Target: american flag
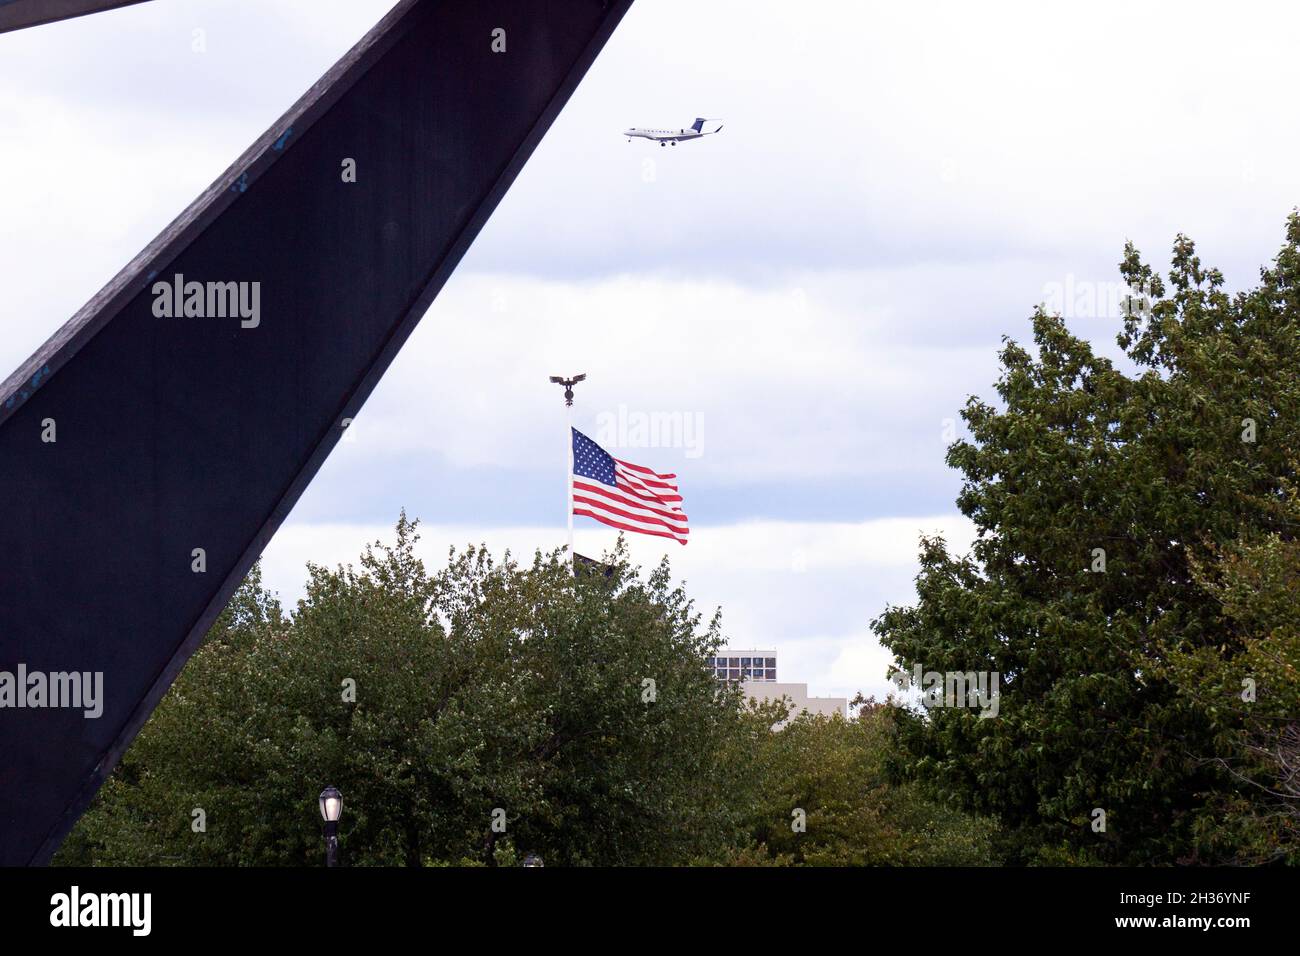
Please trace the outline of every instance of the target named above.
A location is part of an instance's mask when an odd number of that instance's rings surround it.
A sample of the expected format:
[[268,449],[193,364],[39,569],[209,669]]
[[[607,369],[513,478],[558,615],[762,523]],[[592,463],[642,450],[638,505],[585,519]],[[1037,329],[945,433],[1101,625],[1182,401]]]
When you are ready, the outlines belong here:
[[627,531],[673,538],[685,546],[689,532],[687,517],[681,506],[682,499],[672,474],[659,474],[645,467],[614,458],[596,443],[574,428],[572,432],[573,450],[572,496],[573,514],[591,517],[605,524]]

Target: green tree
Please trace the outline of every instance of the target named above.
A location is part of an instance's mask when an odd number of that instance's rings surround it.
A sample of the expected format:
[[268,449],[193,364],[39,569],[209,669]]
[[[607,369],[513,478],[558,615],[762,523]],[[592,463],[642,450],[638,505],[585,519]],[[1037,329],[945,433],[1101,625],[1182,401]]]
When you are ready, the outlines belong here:
[[896,758],[896,708],[866,700],[854,719],[802,713],[790,720],[784,706],[765,704],[747,709],[745,731],[733,738],[728,759],[747,767],[735,800],[748,808],[745,818],[745,838],[717,861],[734,865],[864,866],[869,865],[985,865],[993,861],[991,821],[977,819],[929,799],[914,782],[897,783],[891,764]]
[[[737,772],[717,759],[741,719],[735,692],[721,692],[702,661],[721,641],[717,616],[705,627],[682,590],[672,586],[666,562],[643,580],[620,547],[608,559],[610,573],[575,576],[558,554],[536,556],[530,566],[494,562],[483,548],[451,553],[447,568],[430,575],[415,555],[416,527],[402,515],[394,546],[368,546],[358,568],[310,568],[307,594],[287,618],[254,574],[237,595],[59,852],[58,863],[318,866],[323,852],[315,797],[326,784],[338,785],[346,799],[339,840],[348,865],[507,864],[533,851],[552,864],[671,864],[711,851],[735,838],[737,823],[726,797]],[[203,810],[207,830],[196,833],[194,810]]]
[[[1198,582],[1217,599],[1236,639],[1222,644],[1176,651],[1164,671],[1183,692],[1205,698],[1214,735],[1214,749],[1203,756],[1226,772],[1238,787],[1214,794],[1197,834],[1211,858],[1239,864],[1300,863],[1300,612],[1300,542],[1271,534],[1255,540],[1236,541],[1217,552],[1213,564],[1193,567]],[[1300,520],[1300,503],[1292,496],[1291,513]]]
[[[1127,374],[1041,309],[1032,317],[1034,353],[1007,339],[1001,354],[1000,409],[972,397],[962,413],[972,437],[952,444],[946,460],[965,476],[958,504],[979,532],[970,555],[952,556],[941,539],[923,539],[916,606],[888,608],[873,625],[904,671],[997,671],[1001,681],[1000,714],[992,720],[962,708],[939,708],[905,719],[900,732],[914,758],[913,775],[974,811],[1002,821],[1007,859],[1118,863],[1191,862],[1218,859],[1225,849],[1206,837],[1224,825],[1222,798],[1242,793],[1242,785],[1217,759],[1243,720],[1221,708],[1222,696],[1210,684],[1179,682],[1170,668],[1210,649],[1226,661],[1250,652],[1251,624],[1230,612],[1197,568],[1211,566],[1233,542],[1294,542],[1297,524],[1285,506],[1295,479],[1300,421],[1300,216],[1290,216],[1282,250],[1257,287],[1230,297],[1217,270],[1204,268],[1188,238],[1177,238],[1167,285],[1127,246],[1120,271],[1132,289],[1146,290],[1150,307],[1131,308],[1119,341],[1134,369]],[[1106,813],[1104,833],[1092,826],[1098,808]]]

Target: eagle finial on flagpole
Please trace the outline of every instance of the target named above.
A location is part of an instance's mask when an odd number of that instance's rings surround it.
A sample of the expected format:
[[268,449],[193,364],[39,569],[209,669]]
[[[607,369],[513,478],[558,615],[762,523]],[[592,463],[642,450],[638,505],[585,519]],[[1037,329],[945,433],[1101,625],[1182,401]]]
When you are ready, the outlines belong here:
[[575,558],[573,528],[573,471],[574,465],[573,448],[572,410],[574,395],[573,386],[586,379],[586,374],[582,373],[568,378],[561,376],[549,376],[550,382],[564,386],[565,390],[564,394],[567,413],[567,424],[565,434],[565,439],[568,450],[566,481],[566,506],[568,551],[571,563]]
[[583,373],[567,379],[561,376],[550,376],[550,382],[565,386],[564,398],[565,396],[566,406],[572,407],[574,397],[573,386],[585,380],[587,374]]

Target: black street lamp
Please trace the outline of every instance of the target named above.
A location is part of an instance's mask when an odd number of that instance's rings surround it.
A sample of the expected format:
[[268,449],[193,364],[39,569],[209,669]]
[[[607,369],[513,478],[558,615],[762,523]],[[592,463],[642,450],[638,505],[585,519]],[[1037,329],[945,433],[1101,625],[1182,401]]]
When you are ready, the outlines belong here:
[[341,816],[343,805],[342,795],[337,788],[329,786],[320,794],[319,801],[320,810],[324,823],[323,830],[326,843],[326,867],[337,867],[337,857],[338,843],[337,836],[338,822]]

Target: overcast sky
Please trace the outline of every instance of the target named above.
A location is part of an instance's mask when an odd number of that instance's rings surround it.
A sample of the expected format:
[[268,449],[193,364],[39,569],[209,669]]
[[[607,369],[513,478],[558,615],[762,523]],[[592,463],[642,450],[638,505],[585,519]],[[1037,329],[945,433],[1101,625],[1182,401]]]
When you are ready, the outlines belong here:
[[[1063,307],[1076,331],[1114,355],[1120,256],[1126,238],[1163,268],[1175,233],[1186,232],[1238,288],[1275,254],[1300,181],[1294,90],[1300,87],[1300,8],[1271,3],[910,3],[641,0],[628,15],[443,292],[264,556],[267,581],[291,605],[301,593],[305,564],[354,561],[364,541],[387,536],[400,508],[423,520],[429,562],[440,562],[448,544],[483,541],[524,554],[564,542],[564,414],[549,373],[586,371],[574,423],[593,437],[620,414],[680,413],[694,430],[668,447],[609,447],[618,456],[678,474],[693,528],[690,546],[641,537],[630,543],[645,566],[667,552],[704,610],[720,605],[733,646],[778,648],[784,680],[807,681],[815,694],[885,693],[887,659],[867,627],[887,603],[910,603],[918,533],[941,531],[962,550],[971,533],[952,503],[960,482],[942,463],[946,428],[970,394],[992,398],[1001,335],[1025,340],[1036,302]],[[388,0],[158,0],[95,16],[0,37],[0,378],[17,366],[203,190],[392,5]],[[681,127],[701,115],[726,122],[720,135],[668,149],[618,135],[626,126]],[[594,555],[614,543],[614,531],[579,517],[578,550]]]

